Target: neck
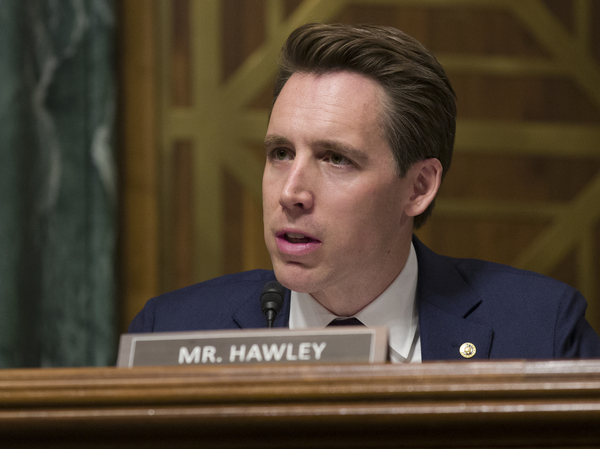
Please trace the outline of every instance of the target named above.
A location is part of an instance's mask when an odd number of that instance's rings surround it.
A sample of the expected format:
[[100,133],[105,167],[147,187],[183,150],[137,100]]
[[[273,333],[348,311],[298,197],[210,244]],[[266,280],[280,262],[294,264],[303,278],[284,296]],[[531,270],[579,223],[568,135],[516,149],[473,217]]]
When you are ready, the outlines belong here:
[[392,256],[391,253],[387,259],[382,263],[379,270],[365,282],[363,279],[348,279],[344,282],[335,283],[336,285],[318,292],[310,292],[311,296],[330,312],[341,317],[345,317],[354,316],[380,296],[391,284],[396,279],[403,269],[410,253],[411,241],[409,241],[405,248]]

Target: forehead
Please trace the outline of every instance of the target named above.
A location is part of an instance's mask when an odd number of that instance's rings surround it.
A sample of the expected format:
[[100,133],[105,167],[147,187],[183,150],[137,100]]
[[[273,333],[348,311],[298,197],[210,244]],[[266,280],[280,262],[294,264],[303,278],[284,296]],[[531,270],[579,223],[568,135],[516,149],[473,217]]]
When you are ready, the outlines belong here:
[[328,103],[343,104],[347,107],[370,106],[379,109],[385,97],[385,92],[378,82],[364,75],[348,71],[335,71],[321,74],[296,72],[290,77],[283,87],[275,103],[273,109],[282,97],[288,101],[292,96],[297,102],[314,103]]
[[281,91],[274,105],[269,124],[269,133],[281,134],[282,131],[290,132],[294,130],[306,133],[321,131],[325,132],[354,135],[362,133],[383,135],[381,121],[385,94],[383,88],[375,81],[368,77],[351,72],[340,71],[323,74],[296,73],[291,76]]

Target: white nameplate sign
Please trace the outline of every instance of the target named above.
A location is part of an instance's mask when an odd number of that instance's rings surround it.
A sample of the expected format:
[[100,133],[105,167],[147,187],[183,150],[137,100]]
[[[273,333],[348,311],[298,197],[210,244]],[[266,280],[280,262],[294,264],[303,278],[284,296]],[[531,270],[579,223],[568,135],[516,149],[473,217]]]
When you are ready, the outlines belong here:
[[117,367],[146,366],[172,366],[283,363],[374,363],[386,361],[388,345],[387,329],[383,327],[369,328],[361,326],[346,326],[337,328],[300,330],[276,329],[236,330],[126,334],[121,336]]

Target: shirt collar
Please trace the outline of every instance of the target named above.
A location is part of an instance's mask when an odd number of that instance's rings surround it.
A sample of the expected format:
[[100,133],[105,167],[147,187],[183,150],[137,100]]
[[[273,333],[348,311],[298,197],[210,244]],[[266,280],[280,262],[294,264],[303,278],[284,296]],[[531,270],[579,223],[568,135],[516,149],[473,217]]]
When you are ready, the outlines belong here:
[[[416,293],[418,273],[418,266],[416,253],[412,243],[407,261],[403,269],[397,277],[382,294],[355,315],[362,323],[369,327],[383,326],[388,328],[389,338],[390,354],[392,361],[421,361],[420,342],[418,334],[418,319],[416,303]],[[289,325],[290,329],[317,328],[323,328],[337,317],[326,309],[309,294],[292,291]]]

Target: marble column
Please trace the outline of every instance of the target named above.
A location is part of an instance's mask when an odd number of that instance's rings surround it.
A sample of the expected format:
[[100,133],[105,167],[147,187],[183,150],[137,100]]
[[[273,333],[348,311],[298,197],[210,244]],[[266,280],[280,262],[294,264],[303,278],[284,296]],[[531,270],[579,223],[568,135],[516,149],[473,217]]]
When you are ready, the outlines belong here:
[[115,28],[114,5],[112,0],[0,0],[0,367],[33,366],[77,366],[114,364],[116,340],[115,311],[116,172],[114,161],[115,69],[114,38]]

